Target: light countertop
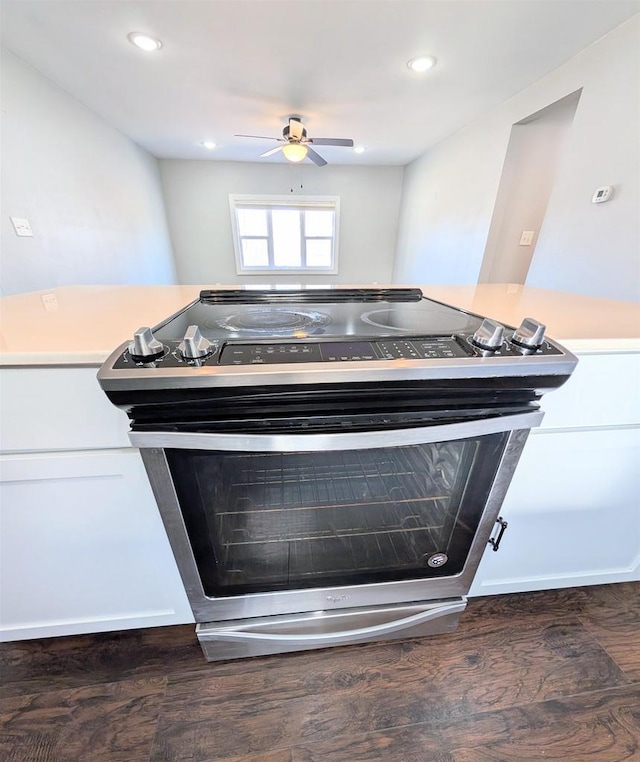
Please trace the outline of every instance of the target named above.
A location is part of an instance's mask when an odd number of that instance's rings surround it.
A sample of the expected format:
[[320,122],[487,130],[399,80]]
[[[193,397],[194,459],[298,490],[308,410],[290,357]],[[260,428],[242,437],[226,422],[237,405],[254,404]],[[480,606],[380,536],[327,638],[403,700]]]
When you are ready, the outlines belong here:
[[[100,365],[118,345],[132,337],[134,331],[142,325],[154,326],[198,297],[200,289],[207,286],[73,286],[0,298],[0,366]],[[575,352],[599,352],[640,351],[640,304],[509,284],[488,284],[471,286],[422,286],[425,296],[498,320],[509,325],[518,325],[524,317],[532,317],[546,324],[548,335]]]

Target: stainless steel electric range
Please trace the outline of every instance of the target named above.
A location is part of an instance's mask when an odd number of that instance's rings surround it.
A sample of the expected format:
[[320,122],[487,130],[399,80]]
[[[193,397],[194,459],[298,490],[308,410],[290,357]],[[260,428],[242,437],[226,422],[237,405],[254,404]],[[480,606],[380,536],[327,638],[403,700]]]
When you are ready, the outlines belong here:
[[196,632],[207,660],[215,660],[447,632],[456,626],[483,551],[490,545],[497,551],[506,525],[498,513],[529,431],[540,423],[539,397],[565,382],[578,361],[571,353],[544,335],[545,327],[529,317],[517,329],[425,298],[419,289],[210,290],[153,329],[143,328],[111,355],[97,376],[109,399],[131,418],[131,443],[139,447],[196,620]]

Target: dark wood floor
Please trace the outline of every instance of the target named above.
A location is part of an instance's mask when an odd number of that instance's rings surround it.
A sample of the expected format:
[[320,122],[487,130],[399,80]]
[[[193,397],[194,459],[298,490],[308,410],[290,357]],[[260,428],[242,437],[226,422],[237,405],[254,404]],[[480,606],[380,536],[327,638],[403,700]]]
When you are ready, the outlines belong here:
[[472,600],[456,633],[388,644],[358,646],[215,664],[204,663],[191,626],[21,642],[0,646],[1,722],[0,758],[5,762],[323,762],[491,762],[506,761],[619,762],[640,759],[640,582]]

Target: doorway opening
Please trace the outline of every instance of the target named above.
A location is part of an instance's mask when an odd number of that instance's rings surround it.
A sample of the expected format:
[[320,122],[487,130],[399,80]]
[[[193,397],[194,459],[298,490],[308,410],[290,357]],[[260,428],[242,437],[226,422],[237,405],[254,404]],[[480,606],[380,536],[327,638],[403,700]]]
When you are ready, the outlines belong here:
[[525,283],[549,201],[567,135],[572,124],[581,94],[581,88],[513,125],[511,132],[478,282],[483,283]]

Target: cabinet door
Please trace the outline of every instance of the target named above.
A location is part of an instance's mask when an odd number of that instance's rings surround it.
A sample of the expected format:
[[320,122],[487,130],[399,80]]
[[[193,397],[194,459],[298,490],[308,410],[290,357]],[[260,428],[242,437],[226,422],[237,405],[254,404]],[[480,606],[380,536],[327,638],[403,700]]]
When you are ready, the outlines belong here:
[[636,428],[554,433],[532,432],[506,497],[501,514],[509,523],[498,552],[486,550],[471,590],[471,596],[633,580],[640,579],[640,429]]
[[132,628],[194,621],[139,454],[135,449],[34,455],[3,456],[0,460],[0,639],[8,640]]

